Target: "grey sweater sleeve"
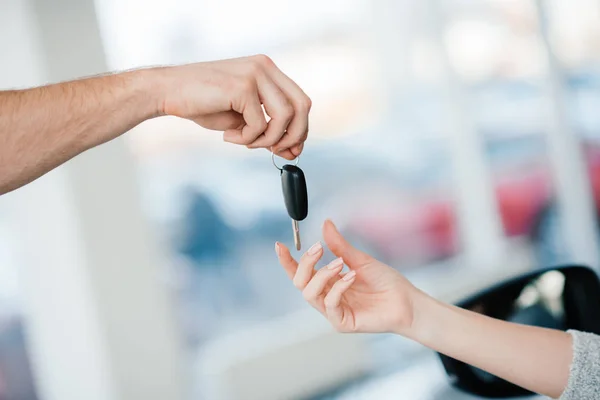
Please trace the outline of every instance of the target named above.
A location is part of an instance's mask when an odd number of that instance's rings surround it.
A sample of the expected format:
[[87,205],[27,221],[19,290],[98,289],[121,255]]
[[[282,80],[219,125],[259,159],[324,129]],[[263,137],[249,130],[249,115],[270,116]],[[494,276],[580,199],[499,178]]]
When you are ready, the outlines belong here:
[[560,400],[591,400],[600,399],[600,336],[582,332],[570,330],[573,341],[573,357],[568,384]]

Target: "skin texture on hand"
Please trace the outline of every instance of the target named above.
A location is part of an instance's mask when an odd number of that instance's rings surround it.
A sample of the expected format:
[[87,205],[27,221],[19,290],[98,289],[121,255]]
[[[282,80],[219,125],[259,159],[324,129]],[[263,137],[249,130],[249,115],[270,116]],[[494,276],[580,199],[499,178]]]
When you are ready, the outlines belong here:
[[[300,154],[302,143],[306,140],[308,132],[308,115],[312,104],[310,99],[297,84],[282,72],[269,57],[262,55],[249,57],[186,65],[165,69],[164,94],[160,112],[164,115],[172,115],[192,120],[208,129],[224,131],[224,140],[236,144],[246,145],[250,148],[268,148],[285,158],[292,159]],[[271,119],[267,122],[265,112]]]
[[[351,246],[339,233],[331,221],[326,221],[323,227],[323,236],[325,243],[337,258],[325,267],[315,271],[315,265],[324,254],[320,242],[313,246],[297,261],[293,259],[287,247],[276,242],[276,251],[280,262],[290,278],[309,303],[328,319],[335,329],[341,332],[363,332],[367,333],[390,332],[397,333],[442,353],[477,367],[532,391],[556,398],[563,392],[567,384],[572,356],[572,345],[571,336],[565,332],[522,325],[497,320],[466,310],[439,302],[416,288],[397,271]],[[343,262],[351,269],[347,274],[341,274]]]
[[[322,244],[318,243],[313,246],[296,262],[292,257],[287,247],[279,243],[275,245],[281,263],[296,287],[300,290],[307,301],[327,318],[339,332],[395,332],[399,329],[410,329],[413,319],[412,293],[417,291],[415,287],[399,273],[365,253],[354,248],[343,238],[331,221],[326,221],[323,227],[323,235],[325,243],[338,258],[327,266],[315,271],[315,266],[323,254]],[[347,265],[351,272],[341,274],[343,264]]]
[[301,154],[308,132],[308,118],[311,102],[307,95],[266,56],[254,56],[244,58],[168,67],[150,68],[72,81],[24,90],[0,91],[0,195],[24,185],[90,148],[116,138],[145,120],[164,115],[170,115],[192,120],[209,129],[223,131],[224,141],[253,148],[266,148],[290,160]]

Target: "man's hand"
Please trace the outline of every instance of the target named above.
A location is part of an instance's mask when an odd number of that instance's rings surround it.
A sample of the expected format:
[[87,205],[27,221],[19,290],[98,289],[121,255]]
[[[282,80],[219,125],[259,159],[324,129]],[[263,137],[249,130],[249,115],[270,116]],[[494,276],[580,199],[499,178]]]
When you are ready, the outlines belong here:
[[[159,110],[159,114],[176,116],[192,120],[208,129],[224,131],[224,140],[231,143],[245,145],[250,148],[268,148],[284,158],[293,159],[300,154],[308,133],[308,116],[311,106],[311,100],[298,85],[277,68],[271,59],[263,55],[250,57],[164,68],[162,94]],[[265,119],[265,111],[270,120]]]
[[312,103],[305,93],[266,56],[252,57],[168,67],[150,68],[72,81],[24,90],[0,91],[0,195],[28,183],[82,152],[118,137],[143,121],[162,115],[171,115],[189,119],[209,129],[224,131],[224,140],[252,148],[266,148],[287,159],[293,159],[301,153],[308,130],[308,114]]

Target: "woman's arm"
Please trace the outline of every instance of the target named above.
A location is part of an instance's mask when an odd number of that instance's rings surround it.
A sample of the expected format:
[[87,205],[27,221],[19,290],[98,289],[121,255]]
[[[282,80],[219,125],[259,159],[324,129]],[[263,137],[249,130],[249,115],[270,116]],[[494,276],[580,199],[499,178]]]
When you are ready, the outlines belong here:
[[[276,249],[280,262],[297,288],[301,290],[306,300],[326,317],[339,332],[394,332],[419,342],[428,347],[454,358],[475,366],[532,391],[557,398],[565,391],[564,399],[596,399],[600,393],[600,337],[578,333],[569,333],[505,322],[439,302],[416,288],[397,271],[351,246],[339,233],[331,221],[327,221],[323,228],[323,236],[327,245],[338,258],[324,268],[315,271],[315,265],[324,253],[320,243],[314,245],[297,263],[291,256],[288,248],[277,242]],[[347,274],[341,273],[343,262],[351,269]]]
[[567,386],[573,356],[571,335],[565,332],[511,323],[498,320],[453,306],[442,303],[422,293],[415,296],[415,316],[411,326],[399,329],[398,333],[414,340],[432,349],[479,368],[534,392],[558,398]]
[[[263,147],[272,149],[284,158],[292,159],[300,153],[307,136],[310,100],[294,82],[282,73],[267,56],[255,56],[245,58],[161,68],[152,68],[68,82],[30,89],[0,92],[0,195],[26,184],[73,157],[90,148],[113,139],[145,120],[162,115],[171,115],[189,119],[209,129],[224,131],[224,140],[254,148]],[[267,123],[262,107],[271,118]]]

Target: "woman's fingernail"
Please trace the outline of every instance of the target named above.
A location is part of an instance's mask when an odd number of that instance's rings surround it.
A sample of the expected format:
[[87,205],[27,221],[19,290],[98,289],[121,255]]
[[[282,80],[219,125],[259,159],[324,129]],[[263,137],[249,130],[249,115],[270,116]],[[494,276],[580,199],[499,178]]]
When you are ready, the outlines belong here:
[[356,275],[356,273],[355,271],[351,271],[345,275],[342,279],[345,281],[349,281],[353,279]]
[[329,264],[327,267],[330,270],[334,270],[342,266],[343,264],[343,260],[342,258],[338,258]]
[[276,242],[275,245],[275,250],[277,255],[280,256],[280,246],[278,242]]
[[334,225],[332,220],[329,218],[328,218],[323,222],[322,226],[322,230],[328,223],[334,226],[335,229],[335,225]]
[[308,254],[311,255],[316,255],[322,248],[322,246],[320,242],[318,242],[312,246],[311,247],[308,251]]

